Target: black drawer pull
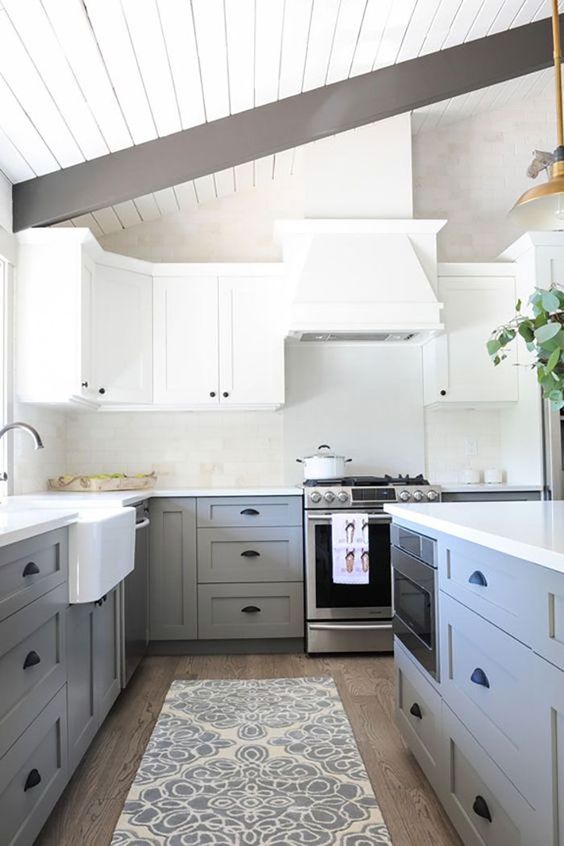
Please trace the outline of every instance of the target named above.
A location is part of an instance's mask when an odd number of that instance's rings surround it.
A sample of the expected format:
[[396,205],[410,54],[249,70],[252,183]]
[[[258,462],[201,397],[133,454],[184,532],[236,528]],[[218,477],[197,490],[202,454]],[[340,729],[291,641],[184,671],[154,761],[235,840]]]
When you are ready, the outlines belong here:
[[471,575],[468,580],[470,584],[478,585],[483,587],[487,587],[488,583],[486,578],[482,572],[476,569]]
[[241,556],[244,557],[251,558],[260,557],[260,553],[259,552],[255,550],[250,549],[242,552],[241,551]]
[[253,605],[249,605],[241,609],[242,614],[243,613],[257,613],[261,611],[262,610],[258,607]]
[[481,795],[477,795],[474,801],[472,808],[475,814],[491,823],[492,821],[492,817],[488,805],[486,801]]
[[41,658],[36,651],[32,650],[27,655],[24,661],[23,668],[24,670],[37,665],[41,662]]
[[259,511],[253,508],[244,508],[240,513],[241,515],[248,516],[257,516],[261,513]]
[[40,573],[40,568],[33,561],[29,561],[26,565],[21,576],[26,577],[32,575],[36,575]]
[[489,680],[485,672],[480,668],[476,668],[471,675],[471,681],[476,684],[488,688],[490,688]]
[[24,792],[35,787],[41,783],[41,776],[38,770],[34,768],[29,773],[25,782],[24,788]]
[[420,707],[418,703],[413,703],[410,709],[410,714],[415,717],[419,719],[422,719],[422,712]]

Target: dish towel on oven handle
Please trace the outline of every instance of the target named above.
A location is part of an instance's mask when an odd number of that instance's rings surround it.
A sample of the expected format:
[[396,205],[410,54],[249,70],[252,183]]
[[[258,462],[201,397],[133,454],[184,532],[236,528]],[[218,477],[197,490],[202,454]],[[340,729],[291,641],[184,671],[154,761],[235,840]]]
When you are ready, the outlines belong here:
[[333,583],[340,584],[360,585],[369,583],[369,545],[368,514],[355,513],[333,513],[332,518],[332,556],[333,566],[332,571]]

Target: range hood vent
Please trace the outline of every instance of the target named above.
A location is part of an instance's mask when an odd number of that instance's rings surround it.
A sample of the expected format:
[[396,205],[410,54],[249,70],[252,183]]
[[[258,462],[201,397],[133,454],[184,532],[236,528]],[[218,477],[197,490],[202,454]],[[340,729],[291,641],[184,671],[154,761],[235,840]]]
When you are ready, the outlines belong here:
[[301,342],[379,342],[388,343],[412,341],[417,339],[417,333],[407,332],[343,332],[334,333],[326,333],[304,332],[298,337]]
[[437,297],[436,235],[444,221],[392,220],[306,220],[285,221],[278,224],[278,233],[283,243],[285,264],[288,269],[288,314],[287,335],[306,341],[333,341],[412,342],[420,344],[444,328],[441,319],[441,304]]

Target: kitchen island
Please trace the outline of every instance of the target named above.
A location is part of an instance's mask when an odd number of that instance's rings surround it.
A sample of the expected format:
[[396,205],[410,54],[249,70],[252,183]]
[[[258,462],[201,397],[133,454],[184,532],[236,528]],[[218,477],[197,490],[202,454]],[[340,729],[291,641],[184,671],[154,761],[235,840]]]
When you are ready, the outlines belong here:
[[[429,600],[423,598],[416,584],[408,585],[401,597],[414,628],[419,619],[424,640],[410,650],[405,638],[396,642],[396,718],[403,737],[429,779],[465,844],[470,846],[564,846],[564,502],[433,503],[429,505],[387,506],[396,527],[397,556],[405,555],[401,550],[412,549],[417,557],[418,535],[428,539],[424,541],[425,550],[431,544],[436,575],[428,580]],[[425,647],[437,656],[437,671],[435,679],[417,658],[425,639],[425,608],[431,622]],[[396,614],[401,601],[396,594]]]

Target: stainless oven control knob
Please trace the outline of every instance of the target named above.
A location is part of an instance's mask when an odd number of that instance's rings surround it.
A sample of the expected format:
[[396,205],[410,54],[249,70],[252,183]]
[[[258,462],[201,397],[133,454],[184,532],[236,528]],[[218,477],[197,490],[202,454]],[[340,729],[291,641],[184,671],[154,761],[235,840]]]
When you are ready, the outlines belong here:
[[427,493],[427,497],[429,501],[436,501],[439,496],[436,490],[431,490]]
[[424,498],[424,494],[420,491],[418,490],[414,492],[413,497],[415,501],[419,502],[423,500]]
[[315,503],[321,502],[322,496],[319,491],[315,491],[310,494],[310,500]]
[[335,494],[331,491],[327,491],[324,495],[324,499],[326,502],[330,502],[334,501],[335,497]]
[[337,498],[341,503],[344,503],[348,501],[349,497],[349,495],[344,491],[342,491],[338,493]]
[[399,499],[404,502],[410,500],[411,496],[409,492],[404,490],[399,493]]

